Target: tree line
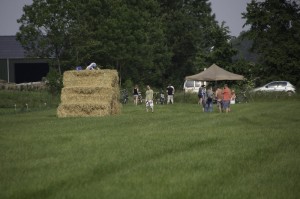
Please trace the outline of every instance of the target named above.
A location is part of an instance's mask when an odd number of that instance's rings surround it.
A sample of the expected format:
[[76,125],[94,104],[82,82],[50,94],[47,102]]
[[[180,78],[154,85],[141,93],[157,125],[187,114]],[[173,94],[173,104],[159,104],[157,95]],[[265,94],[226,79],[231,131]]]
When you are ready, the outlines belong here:
[[[220,24],[216,21],[215,16],[212,12],[209,0],[71,0],[33,0],[33,4],[24,6],[22,15],[18,22],[20,26],[17,38],[28,52],[29,56],[53,58],[53,65],[61,75],[64,70],[75,69],[76,66],[86,66],[92,61],[106,68],[119,70],[120,83],[149,84],[159,88],[171,82],[176,86],[181,86],[185,76],[197,73],[214,63],[230,71],[242,74],[248,78],[259,77],[261,82],[273,78],[285,78],[295,83],[299,81],[294,73],[299,72],[299,5],[293,1],[281,0],[260,2],[252,1],[247,7],[247,13],[243,13],[247,25],[251,26],[250,31],[242,35],[253,41],[252,50],[259,55],[259,59],[255,64],[242,57],[232,59],[238,52],[232,44],[232,40],[229,29],[224,22]],[[260,18],[263,14],[272,16],[266,17]],[[268,75],[266,78],[260,74]]]

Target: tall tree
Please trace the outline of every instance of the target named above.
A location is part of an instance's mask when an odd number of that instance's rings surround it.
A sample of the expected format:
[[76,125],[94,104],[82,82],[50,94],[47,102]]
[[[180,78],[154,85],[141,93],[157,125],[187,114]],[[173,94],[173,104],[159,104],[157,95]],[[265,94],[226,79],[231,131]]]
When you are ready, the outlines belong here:
[[[24,13],[18,21],[21,25],[20,31],[17,35],[23,46],[36,56],[55,57],[60,71],[63,64],[63,70],[69,68],[65,66],[83,65],[93,61],[101,65],[119,70],[121,82],[128,80],[137,83],[150,83],[154,86],[161,86],[170,80],[175,85],[180,85],[185,76],[195,73],[212,63],[230,63],[230,58],[233,51],[228,43],[228,30],[224,25],[219,26],[211,12],[210,4],[208,0],[120,0],[111,1],[107,0],[33,0],[33,4],[24,8]],[[210,51],[213,45],[215,50]]]
[[129,79],[136,82],[157,82],[158,77],[162,76],[166,64],[170,59],[168,48],[166,46],[164,30],[159,14],[160,7],[156,0],[115,0],[113,1],[103,0],[34,0],[32,5],[24,7],[24,15],[17,21],[22,24],[18,34],[18,38],[26,49],[36,56],[55,57],[58,62],[59,70],[61,60],[65,60],[73,65],[82,65],[94,61],[99,64],[118,69],[120,76],[120,80]]
[[[224,60],[231,59],[233,51],[229,53],[225,51],[230,51],[231,46],[227,45],[228,35],[228,31],[225,26],[220,27],[215,19],[215,17],[212,13],[211,6],[208,0],[160,0],[162,14],[161,15],[166,27],[166,36],[168,43],[173,55],[171,64],[167,67],[165,76],[176,85],[180,85],[185,76],[199,71],[213,63],[223,63]],[[212,47],[214,47],[214,51],[211,51]]]
[[232,65],[233,61],[232,58],[237,52],[238,51],[233,48],[231,41],[232,43],[232,38],[231,38],[229,29],[226,25],[225,27],[225,22],[222,22],[221,26],[220,26],[216,24],[212,24],[215,25],[211,28],[210,32],[211,44],[214,45],[210,47],[208,51],[206,48],[206,52],[204,57],[206,58],[204,63],[209,63],[207,64],[215,63],[223,68],[227,70],[234,71],[234,65]]
[[247,6],[247,12],[242,14],[246,21],[246,25],[252,26],[246,36],[254,41],[252,49],[256,52],[260,54],[260,60],[263,67],[261,67],[258,74],[264,81],[277,80],[288,80],[295,84],[300,84],[299,76],[300,72],[300,61],[299,57],[300,51],[300,9],[299,2],[292,0],[265,0],[264,2],[252,0]]
[[20,42],[27,50],[31,56],[46,57],[53,57],[56,59],[59,73],[61,73],[61,66],[60,61],[63,53],[67,44],[70,31],[73,21],[67,8],[71,1],[65,0],[66,1],[56,0],[49,1],[45,0],[33,0],[32,5],[25,5],[23,9],[24,13],[18,21],[21,25],[20,30],[17,34],[17,38]]
[[121,0],[118,0],[111,2],[108,8],[109,14],[97,25],[102,24],[98,29],[94,31],[95,35],[95,40],[99,39],[99,43],[96,46],[95,53],[101,54],[105,57],[108,64],[117,66],[120,75],[120,79],[130,79],[135,82],[151,82],[159,84],[157,77],[164,71],[164,62],[168,62],[168,52],[164,45],[165,45],[164,32],[161,21],[158,14],[159,6],[156,1],[150,0],[131,1]]

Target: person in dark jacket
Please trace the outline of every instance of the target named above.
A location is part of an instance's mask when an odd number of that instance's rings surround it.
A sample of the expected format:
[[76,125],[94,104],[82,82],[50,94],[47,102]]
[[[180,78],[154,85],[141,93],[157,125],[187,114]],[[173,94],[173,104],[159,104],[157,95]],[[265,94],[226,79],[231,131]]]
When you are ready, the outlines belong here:
[[167,104],[172,103],[173,105],[174,101],[174,95],[175,89],[174,88],[170,83],[169,86],[167,88],[167,93],[168,97],[167,100]]

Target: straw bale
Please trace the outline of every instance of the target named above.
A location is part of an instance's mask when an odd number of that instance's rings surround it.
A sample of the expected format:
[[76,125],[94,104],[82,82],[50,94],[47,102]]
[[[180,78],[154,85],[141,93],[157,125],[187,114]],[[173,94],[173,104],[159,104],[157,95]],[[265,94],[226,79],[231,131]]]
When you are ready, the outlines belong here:
[[113,88],[90,87],[70,87],[68,88],[63,88],[61,95],[61,102],[64,103],[87,102],[85,103],[93,102],[91,103],[105,101],[118,100],[119,98],[119,90],[117,87]]
[[116,107],[111,107],[110,103],[103,102],[101,103],[87,103],[67,104],[60,104],[57,110],[57,113],[59,117],[79,117],[98,116],[103,116],[119,114],[120,113],[119,111],[120,109]]
[[62,89],[62,92],[69,95],[75,94],[76,95],[82,95],[86,94],[87,95],[91,95],[101,93],[108,93],[119,92],[119,88],[117,86],[115,87],[109,87],[111,88],[105,87],[96,86],[98,87],[77,86],[75,87],[66,87]]
[[57,110],[57,117],[77,117],[98,116],[102,116],[118,114],[121,112],[121,105],[119,101],[119,95],[118,76],[117,71],[113,70],[86,70],[82,71],[65,71],[63,79],[64,83],[64,87],[61,94],[61,103]]
[[118,75],[116,70],[110,70],[107,69],[103,70],[80,70],[82,71],[73,70],[64,72],[63,81],[64,87],[75,86],[97,86],[101,85],[103,87],[114,87],[118,85]]
[[116,115],[121,113],[121,110],[122,106],[120,102],[119,104],[119,101],[114,100],[113,102],[112,100],[111,109],[111,113],[112,115]]

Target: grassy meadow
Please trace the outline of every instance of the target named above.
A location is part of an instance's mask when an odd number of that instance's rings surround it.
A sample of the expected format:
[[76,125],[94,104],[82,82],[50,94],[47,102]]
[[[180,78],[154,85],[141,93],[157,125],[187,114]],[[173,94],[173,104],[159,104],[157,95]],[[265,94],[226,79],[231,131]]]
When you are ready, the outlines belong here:
[[300,197],[300,98],[278,100],[256,101],[249,103],[232,105],[232,110],[229,114],[221,113],[203,113],[197,103],[176,103],[172,105],[156,105],[154,113],[146,113],[144,105],[135,106],[131,104],[123,105],[122,114],[108,117],[70,118],[61,119],[56,117],[56,110],[52,108],[15,114],[0,114],[0,199],[59,199],[63,198],[78,199],[86,198],[91,199],[117,199],[121,198],[140,199],[184,199],[188,198],[203,199],[221,198],[234,199],[260,198],[279,199],[295,199]]

